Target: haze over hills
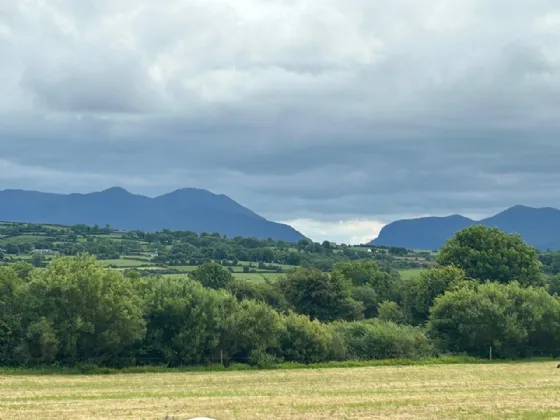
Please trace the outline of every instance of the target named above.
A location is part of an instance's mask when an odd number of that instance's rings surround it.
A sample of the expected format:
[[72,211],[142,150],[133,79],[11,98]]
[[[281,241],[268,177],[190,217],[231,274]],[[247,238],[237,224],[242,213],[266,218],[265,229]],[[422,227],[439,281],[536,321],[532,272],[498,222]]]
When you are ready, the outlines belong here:
[[508,233],[517,233],[521,235],[525,242],[541,250],[551,249],[555,250],[560,249],[560,210],[552,208],[535,208],[517,205],[491,217],[477,221],[458,215],[453,215],[445,217],[428,217],[395,221],[385,226],[381,231],[378,237],[370,242],[373,245],[399,246],[414,249],[436,249],[440,247],[459,230],[475,224],[480,224],[490,227],[496,227]]
[[0,220],[4,221],[68,225],[82,224],[103,226],[107,224],[119,229],[130,230],[157,231],[163,229],[193,231],[199,233],[206,232],[210,233],[217,232],[231,237],[238,236],[264,238],[294,242],[304,237],[301,233],[287,225],[269,221],[241,205],[225,195],[218,195],[202,189],[186,188],[153,198],[134,194],[115,186],[103,191],[84,194],[60,194],[21,190],[8,190],[0,191]]

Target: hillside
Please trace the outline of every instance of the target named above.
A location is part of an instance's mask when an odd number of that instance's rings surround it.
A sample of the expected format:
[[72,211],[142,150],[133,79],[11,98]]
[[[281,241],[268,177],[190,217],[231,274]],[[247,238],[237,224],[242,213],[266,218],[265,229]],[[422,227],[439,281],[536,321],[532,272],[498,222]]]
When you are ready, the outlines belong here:
[[190,231],[198,233],[215,232],[232,237],[237,236],[263,238],[296,242],[304,236],[290,226],[269,221],[246,208],[224,195],[217,195],[203,189],[182,189],[154,198],[133,194],[121,188],[115,187],[103,191],[84,194],[58,194],[19,190],[8,190],[0,191],[0,220],[13,222],[42,223],[65,225],[83,224],[104,226],[108,225],[123,230],[157,231],[162,229]]
[[43,267],[52,259],[59,255],[75,256],[84,252],[93,255],[105,265],[124,270],[135,269],[142,275],[184,276],[202,264],[212,261],[217,261],[238,279],[256,282],[277,280],[285,272],[299,266],[330,270],[337,263],[368,259],[373,259],[382,267],[403,272],[404,276],[409,277],[430,266],[434,259],[427,253],[412,253],[400,248],[351,246],[331,244],[327,246],[307,240],[296,243],[266,239],[221,236],[216,234],[166,230],[154,232],[145,232],[137,230],[122,232],[110,227],[88,226],[83,224],[70,226],[8,222],[0,222],[0,266],[27,261],[38,267]]
[[508,209],[494,216],[477,221],[458,215],[454,215],[446,217],[431,217],[396,221],[384,227],[377,238],[370,243],[374,245],[397,246],[415,249],[436,249],[440,247],[457,231],[474,224],[480,224],[490,227],[496,227],[508,233],[517,233],[521,235],[525,242],[541,250],[551,249],[556,250],[560,249],[560,210],[549,208],[533,208],[519,205]]

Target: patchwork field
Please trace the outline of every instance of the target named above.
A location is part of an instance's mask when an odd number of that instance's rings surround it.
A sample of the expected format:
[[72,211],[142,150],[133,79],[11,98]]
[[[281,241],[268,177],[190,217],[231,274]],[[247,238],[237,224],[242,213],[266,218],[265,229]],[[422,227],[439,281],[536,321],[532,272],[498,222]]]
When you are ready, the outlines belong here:
[[197,416],[211,416],[219,420],[234,419],[459,419],[560,419],[560,372],[555,363],[531,363],[476,365],[441,365],[336,369],[255,371],[245,372],[129,374],[98,376],[52,376],[0,375],[0,419],[144,419],[186,419]]

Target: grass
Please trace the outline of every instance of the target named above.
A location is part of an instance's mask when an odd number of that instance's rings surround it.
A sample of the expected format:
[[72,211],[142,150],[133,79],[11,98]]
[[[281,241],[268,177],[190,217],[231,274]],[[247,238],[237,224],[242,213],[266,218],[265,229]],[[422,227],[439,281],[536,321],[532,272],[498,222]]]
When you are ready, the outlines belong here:
[[186,265],[181,266],[177,265],[178,266],[169,266],[170,269],[178,270],[187,272],[194,271],[198,268],[198,266]]
[[174,278],[185,279],[188,275],[188,273],[180,273],[176,274],[163,274],[163,277],[170,278]]
[[55,238],[49,236],[43,235],[37,235],[24,234],[16,236],[6,237],[1,240],[1,243],[6,245],[10,243],[18,245],[29,243],[30,244],[34,244],[38,240],[54,240]]
[[162,419],[166,416],[182,419],[198,416],[210,416],[220,420],[235,419],[382,419],[387,418],[410,419],[547,419],[560,418],[560,403],[558,396],[560,373],[553,362],[530,363],[456,364],[291,370],[153,373],[118,375],[9,375],[0,373],[0,418],[13,419],[107,418],[116,419]]
[[275,282],[285,275],[284,273],[243,273],[233,272],[233,276],[237,279],[243,280],[256,283],[263,283],[267,280],[272,281],[270,282]]
[[417,268],[419,269],[412,269],[400,270],[399,272],[402,278],[408,280],[410,279],[419,277],[420,273],[424,271],[426,269],[422,268]]
[[100,263],[106,266],[113,265],[117,267],[136,267],[150,264],[150,262],[148,261],[135,260],[131,259],[121,258],[122,259],[100,260],[99,261]]

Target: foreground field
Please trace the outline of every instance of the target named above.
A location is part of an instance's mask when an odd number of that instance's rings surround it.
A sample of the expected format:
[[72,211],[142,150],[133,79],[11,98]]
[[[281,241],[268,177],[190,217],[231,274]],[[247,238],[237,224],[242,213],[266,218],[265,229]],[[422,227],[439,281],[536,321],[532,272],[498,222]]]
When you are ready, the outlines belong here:
[[204,415],[222,419],[359,419],[391,418],[404,419],[505,419],[560,419],[560,372],[552,362],[481,365],[445,365],[340,369],[261,371],[241,372],[139,374],[99,376],[0,376],[0,419],[162,419],[166,418],[181,419]]

